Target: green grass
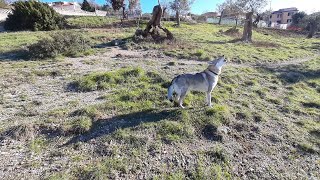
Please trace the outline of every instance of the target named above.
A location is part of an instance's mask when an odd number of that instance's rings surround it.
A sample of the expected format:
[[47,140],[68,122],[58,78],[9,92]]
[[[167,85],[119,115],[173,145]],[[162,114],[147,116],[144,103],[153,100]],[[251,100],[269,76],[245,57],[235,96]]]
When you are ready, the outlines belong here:
[[47,36],[45,32],[13,32],[9,33],[5,33],[1,34],[0,39],[0,52],[2,53],[11,51],[20,50],[24,47],[25,47],[35,42],[45,36]]
[[79,16],[77,17],[70,17],[66,19],[67,21],[68,26],[70,26],[73,28],[97,28],[106,27],[106,26],[111,24],[112,23],[119,22],[119,19],[115,18],[105,17],[87,16]]
[[[119,29],[115,28],[105,29],[89,29],[84,33],[91,39],[94,44],[99,45],[108,43],[114,39],[127,39],[127,43],[124,47],[131,49],[157,49],[162,51],[167,55],[180,58],[195,59],[207,61],[215,58],[221,55],[226,55],[232,62],[241,63],[249,62],[251,63],[274,62],[285,61],[296,58],[303,58],[307,56],[313,56],[315,52],[320,51],[316,47],[317,39],[307,39],[303,36],[299,35],[282,35],[264,30],[254,31],[253,36],[254,43],[250,44],[239,42],[232,42],[239,37],[228,36],[218,31],[225,31],[232,27],[226,26],[220,26],[209,24],[198,24],[194,25],[182,24],[180,28],[173,27],[173,23],[165,21],[164,26],[168,28],[174,34],[176,41],[172,43],[168,43],[156,44],[148,42],[143,42],[139,44],[135,44],[130,40],[135,31],[136,27],[128,27]],[[0,52],[6,52],[14,50],[21,50],[22,47],[32,44],[46,35],[44,32],[20,32],[18,33],[6,33],[0,37]],[[78,27],[100,27],[117,21],[117,19],[101,17],[72,17],[68,19],[70,25]]]
[[266,62],[283,61],[295,58],[300,58],[312,55],[316,50],[312,48],[316,44],[316,39],[307,39],[303,36],[285,37],[274,34],[266,35],[260,32],[254,31],[253,36],[254,43],[250,44],[239,42],[231,42],[239,37],[233,37],[220,33],[219,30],[225,31],[232,27],[226,26],[220,26],[209,24],[204,24],[190,25],[184,24],[179,28],[172,27],[173,23],[164,23],[164,26],[168,28],[174,35],[177,40],[175,43],[153,44],[146,43],[146,44],[140,46],[147,46],[151,49],[154,48],[162,50],[167,55],[180,58],[204,60],[211,60],[216,57],[223,55],[226,55],[231,61],[239,63],[248,62],[255,63]]

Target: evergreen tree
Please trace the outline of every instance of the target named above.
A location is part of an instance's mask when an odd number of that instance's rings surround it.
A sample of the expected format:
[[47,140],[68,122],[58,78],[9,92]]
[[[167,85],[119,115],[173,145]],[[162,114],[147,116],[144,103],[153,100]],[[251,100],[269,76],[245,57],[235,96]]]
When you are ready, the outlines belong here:
[[13,8],[12,9],[12,13],[8,15],[4,25],[4,28],[8,30],[34,30],[32,31],[44,30],[46,31],[59,29],[63,27],[65,22],[64,18],[60,15],[52,8],[47,5],[47,4],[39,2],[32,0],[28,1],[18,1],[12,4]]
[[91,6],[91,4],[86,0],[84,0],[81,6],[81,9],[85,11],[91,12],[95,12],[95,8]]

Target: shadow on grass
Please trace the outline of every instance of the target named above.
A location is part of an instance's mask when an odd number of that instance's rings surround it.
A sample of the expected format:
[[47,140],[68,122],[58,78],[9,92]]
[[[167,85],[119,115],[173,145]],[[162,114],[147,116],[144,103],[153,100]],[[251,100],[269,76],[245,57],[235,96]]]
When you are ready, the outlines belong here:
[[232,43],[244,42],[242,40],[237,38],[238,39],[235,39],[227,41],[211,41],[209,40],[201,42],[199,43],[210,44],[221,44],[219,45],[223,44]]
[[178,110],[179,109],[173,109],[171,110],[146,110],[138,112],[135,112],[123,115],[115,116],[111,118],[97,120],[97,121],[93,122],[92,128],[85,134],[79,135],[72,138],[66,143],[61,146],[65,146],[79,142],[86,142],[96,138],[110,134],[114,132],[118,129],[128,128],[132,127],[136,127],[142,123],[152,122],[156,122],[169,118],[175,117]]
[[25,50],[13,50],[11,51],[10,51],[3,53],[0,54],[0,61],[4,62],[5,61],[23,61],[30,60],[29,55],[28,57],[28,52]]
[[110,47],[119,47],[123,49],[123,50],[127,50],[126,46],[126,42],[127,43],[132,40],[132,37],[126,37],[128,38],[119,39],[115,39],[109,42],[107,42],[99,44],[93,46],[92,48],[98,48],[98,49]]
[[303,65],[299,64],[295,65],[290,65],[278,67],[276,68],[264,66],[261,66],[261,68],[273,73],[278,76],[279,79],[286,83],[291,84],[297,83],[301,81],[305,81],[315,79],[319,79],[320,77],[320,69],[312,70],[303,67]]

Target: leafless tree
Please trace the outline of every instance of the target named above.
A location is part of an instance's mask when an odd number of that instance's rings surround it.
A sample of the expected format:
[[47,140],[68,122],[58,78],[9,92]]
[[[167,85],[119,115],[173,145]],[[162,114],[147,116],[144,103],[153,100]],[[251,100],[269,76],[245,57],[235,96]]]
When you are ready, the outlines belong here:
[[241,14],[243,14],[243,10],[238,5],[235,0],[226,0],[226,1],[219,5],[218,6],[217,10],[221,13],[220,20],[219,18],[219,23],[220,25],[223,17],[224,16],[226,16],[234,18],[236,21],[236,26],[234,27],[237,27],[238,21]]
[[312,38],[317,31],[320,30],[320,12],[317,12],[313,13],[304,17],[303,16],[302,23],[305,27],[308,27],[309,29],[310,30],[308,35],[307,38]]
[[172,0],[174,1],[170,2],[170,8],[175,11],[176,15],[176,18],[177,26],[180,26],[180,15],[186,13],[190,11],[191,6],[195,0]]

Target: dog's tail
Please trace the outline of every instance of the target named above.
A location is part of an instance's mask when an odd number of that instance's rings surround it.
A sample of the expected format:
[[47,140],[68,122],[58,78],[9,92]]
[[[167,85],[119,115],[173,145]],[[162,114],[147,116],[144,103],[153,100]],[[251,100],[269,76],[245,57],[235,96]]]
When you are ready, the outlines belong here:
[[174,84],[176,80],[179,76],[177,77],[172,80],[170,85],[168,89],[168,96],[167,94],[168,101],[169,99],[172,103],[173,99],[174,88]]

